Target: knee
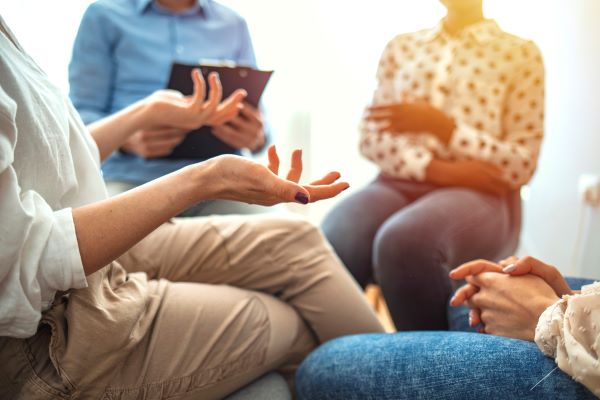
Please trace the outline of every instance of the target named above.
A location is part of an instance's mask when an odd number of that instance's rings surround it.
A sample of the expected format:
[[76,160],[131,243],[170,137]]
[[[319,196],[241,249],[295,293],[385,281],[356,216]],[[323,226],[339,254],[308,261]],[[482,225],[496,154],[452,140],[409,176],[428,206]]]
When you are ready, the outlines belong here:
[[330,341],[313,351],[303,362],[297,371],[295,379],[297,395],[300,400],[307,399],[345,398],[344,393],[351,390],[352,384],[357,378],[361,372],[356,369],[356,358],[360,355],[356,354],[356,336],[351,336]]
[[422,223],[416,224],[402,220],[384,224],[378,231],[373,242],[373,262],[375,275],[380,279],[395,279],[414,275],[418,269],[422,273],[427,273],[427,269],[443,263],[444,255],[443,247],[434,230]]

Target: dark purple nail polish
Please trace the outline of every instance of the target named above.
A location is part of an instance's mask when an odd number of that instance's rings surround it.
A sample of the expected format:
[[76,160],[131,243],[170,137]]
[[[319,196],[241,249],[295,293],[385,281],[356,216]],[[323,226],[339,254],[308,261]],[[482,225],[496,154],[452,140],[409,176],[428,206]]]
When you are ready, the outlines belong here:
[[298,192],[295,197],[295,200],[302,204],[307,204],[309,200],[307,196],[303,193],[302,192]]

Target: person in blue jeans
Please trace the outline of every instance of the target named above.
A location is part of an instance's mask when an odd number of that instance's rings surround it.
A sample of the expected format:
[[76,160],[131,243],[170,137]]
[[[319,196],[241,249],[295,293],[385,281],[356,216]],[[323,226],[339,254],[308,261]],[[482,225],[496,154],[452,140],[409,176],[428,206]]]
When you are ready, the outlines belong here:
[[[167,86],[172,63],[197,64],[201,62],[232,62],[236,64],[256,67],[256,60],[247,22],[233,10],[211,0],[98,0],[90,5],[83,16],[74,44],[69,71],[70,97],[85,124],[89,124],[115,113]],[[177,159],[165,158],[185,137],[189,130],[165,127],[135,132],[120,149],[114,152],[102,166],[103,175],[110,195],[114,195],[141,185],[204,159]],[[214,156],[225,150],[238,155],[243,151],[260,152],[270,142],[262,112],[245,102],[239,113],[231,118],[207,121],[206,125],[212,127],[212,135],[227,145],[219,147]],[[264,212],[265,208],[232,201],[206,201],[184,212],[183,216],[219,214],[243,214]]]
[[380,174],[371,184],[347,197],[326,216],[322,228],[338,255],[361,286],[374,282],[380,285],[397,330],[425,330],[446,329],[446,300],[455,288],[447,277],[449,270],[472,259],[483,258],[499,260],[513,254],[517,246],[521,221],[520,187],[528,182],[534,173],[543,136],[544,68],[539,50],[534,43],[506,33],[492,20],[484,18],[481,0],[441,0],[447,10],[447,16],[434,28],[398,35],[389,42],[382,55],[377,74],[378,83],[372,102],[363,119],[360,146],[361,153],[379,167]]
[[530,257],[519,258],[512,257],[498,264],[480,260],[464,264],[451,272],[451,278],[460,280],[466,278],[467,282],[451,299],[448,320],[451,331],[356,335],[334,340],[322,345],[304,361],[297,373],[296,383],[298,398],[315,400],[392,399],[593,399],[600,395],[600,283],[584,279],[563,279],[557,269]]

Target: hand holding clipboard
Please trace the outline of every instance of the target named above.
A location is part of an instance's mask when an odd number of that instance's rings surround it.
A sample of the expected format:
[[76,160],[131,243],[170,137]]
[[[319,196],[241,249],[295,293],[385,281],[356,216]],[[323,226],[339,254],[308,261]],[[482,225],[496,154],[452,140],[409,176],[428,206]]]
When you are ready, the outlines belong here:
[[[247,93],[245,101],[258,108],[261,97],[273,71],[263,71],[241,66],[234,67],[226,66],[196,65],[188,65],[175,63],[172,67],[169,81],[168,88],[180,91],[183,95],[189,95],[193,93],[193,83],[191,79],[192,69],[199,68],[206,80],[211,72],[218,72],[223,88],[223,98],[227,97],[237,89],[245,89]],[[204,126],[189,133],[179,145],[175,147],[172,153],[164,158],[171,159],[207,159],[219,155],[236,153],[238,150],[223,142],[214,136],[210,127]]]

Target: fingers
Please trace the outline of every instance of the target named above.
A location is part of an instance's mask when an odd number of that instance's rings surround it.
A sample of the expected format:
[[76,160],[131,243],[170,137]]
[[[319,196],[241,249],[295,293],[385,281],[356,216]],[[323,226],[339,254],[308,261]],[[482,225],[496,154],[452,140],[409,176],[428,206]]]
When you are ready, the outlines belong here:
[[302,172],[303,167],[302,162],[302,150],[296,150],[292,153],[291,160],[291,167],[286,178],[286,179],[296,183],[298,183],[300,179]]
[[336,181],[342,176],[339,172],[333,171],[334,172],[330,172],[322,178],[314,181],[309,184],[313,186],[324,185],[328,185],[332,184]]
[[513,276],[518,276],[528,274],[536,275],[541,278],[560,296],[572,293],[572,290],[567,283],[562,275],[556,267],[548,265],[533,257],[528,256],[520,259],[514,263],[503,268],[503,272]]
[[252,148],[255,141],[254,139],[232,127],[227,124],[223,124],[225,125],[217,126],[212,128],[212,132],[220,139],[224,142],[233,147],[237,149]]
[[308,191],[303,187],[294,182],[287,180],[281,179],[277,179],[275,185],[274,192],[279,199],[283,202],[295,202],[303,204],[307,204],[311,201],[311,197]]
[[242,89],[238,89],[223,101],[217,108],[215,114],[208,122],[209,125],[217,126],[229,121],[236,117],[240,112],[242,108],[242,102],[247,95],[246,91]]
[[241,114],[247,119],[255,123],[259,123],[262,127],[263,122],[262,119],[262,115],[259,109],[250,104],[246,102],[245,102],[241,111]]
[[500,261],[498,264],[503,267],[505,267],[518,261],[519,259],[519,257],[513,255]]
[[174,138],[163,139],[154,141],[146,144],[143,149],[142,155],[146,158],[154,158],[169,155],[173,150],[183,139],[183,137],[172,137]]
[[469,326],[473,328],[481,324],[482,324],[481,314],[481,310],[474,308],[476,309],[470,309],[469,314]]
[[468,300],[475,294],[479,291],[478,287],[472,284],[466,284],[459,288],[453,296],[450,301],[450,305],[453,307],[457,307],[463,304]]
[[310,194],[311,202],[314,202],[335,197],[345,190],[350,186],[347,182],[340,182],[330,185],[319,186],[305,185],[304,187]]
[[497,264],[486,260],[475,260],[464,264],[452,270],[449,274],[450,278],[455,280],[459,280],[464,279],[469,276],[473,276],[485,272],[502,272],[502,267]]
[[268,169],[276,175],[278,175],[279,168],[280,162],[279,157],[278,157],[275,145],[271,145],[268,149]]
[[388,119],[392,118],[393,114],[390,110],[385,109],[379,110],[375,110],[369,109],[365,115],[365,119],[373,121],[389,120]]
[[194,69],[192,72],[192,78],[194,87],[193,98],[193,105],[201,105],[204,101],[206,93],[206,85],[203,77],[199,69]]
[[219,78],[217,73],[211,72],[208,77],[209,85],[209,91],[208,98],[203,107],[205,111],[214,112],[221,101],[222,97],[222,86]]

